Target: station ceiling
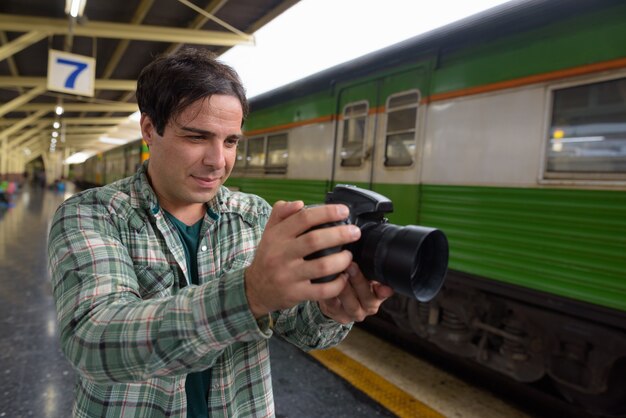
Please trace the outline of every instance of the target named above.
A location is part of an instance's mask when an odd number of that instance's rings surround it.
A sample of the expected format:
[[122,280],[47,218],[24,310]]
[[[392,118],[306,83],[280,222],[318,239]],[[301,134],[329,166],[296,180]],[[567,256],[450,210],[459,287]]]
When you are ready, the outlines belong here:
[[[142,68],[156,55],[176,50],[186,45],[198,46],[209,49],[220,55],[234,45],[254,43],[253,33],[297,2],[291,0],[87,0],[82,17],[72,18],[65,13],[65,0],[1,0],[0,5],[0,141],[4,142],[3,152],[26,152],[31,159],[48,152],[55,119],[61,119],[63,142],[57,141],[56,152],[67,148],[73,152],[85,149],[104,151],[116,145],[100,142],[100,136],[121,137],[124,129],[132,129],[132,122],[128,123],[128,116],[137,111],[134,93],[137,77]],[[94,97],[89,97],[47,90],[48,50],[63,51],[95,58]],[[65,111],[59,118],[55,113],[55,108],[61,102]]]

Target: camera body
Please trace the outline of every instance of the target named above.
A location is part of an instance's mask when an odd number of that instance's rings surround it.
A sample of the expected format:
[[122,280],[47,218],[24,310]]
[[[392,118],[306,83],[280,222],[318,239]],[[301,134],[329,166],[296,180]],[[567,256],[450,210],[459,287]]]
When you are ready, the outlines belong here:
[[[350,210],[349,216],[344,221],[321,225],[313,229],[345,224],[353,224],[361,228],[361,238],[352,244],[326,249],[309,255],[306,259],[313,259],[341,251],[345,248],[352,252],[353,258],[367,279],[375,280],[390,286],[396,291],[424,302],[432,299],[439,291],[444,282],[448,261],[448,243],[444,233],[437,229],[412,225],[401,227],[389,223],[384,215],[393,211],[393,203],[383,195],[351,185],[340,184],[327,194],[325,204],[345,204]],[[313,280],[313,282],[325,282],[336,279],[336,275],[331,275]]]

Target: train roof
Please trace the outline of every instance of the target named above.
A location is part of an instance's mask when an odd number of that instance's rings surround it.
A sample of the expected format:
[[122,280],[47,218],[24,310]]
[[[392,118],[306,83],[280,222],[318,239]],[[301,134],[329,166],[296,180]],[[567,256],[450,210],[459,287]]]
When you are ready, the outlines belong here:
[[319,91],[339,82],[367,75],[377,71],[413,61],[419,56],[438,55],[500,37],[541,27],[554,22],[620,4],[623,0],[599,0],[589,1],[567,0],[514,0],[398,43],[347,62],[335,66],[273,90],[254,97],[250,101],[252,111],[269,107],[276,104]]

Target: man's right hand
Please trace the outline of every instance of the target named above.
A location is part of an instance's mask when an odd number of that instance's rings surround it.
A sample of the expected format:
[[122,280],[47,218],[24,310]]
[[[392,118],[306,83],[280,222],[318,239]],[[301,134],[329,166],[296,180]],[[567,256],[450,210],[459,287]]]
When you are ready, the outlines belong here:
[[[309,230],[318,225],[344,220],[349,215],[348,208],[344,205],[323,205],[305,209],[302,201],[290,202],[279,201],[273,206],[273,210],[257,248],[254,260],[245,272],[245,280],[246,292],[250,308],[255,317],[259,318],[273,311],[289,308],[307,300],[316,301],[329,299],[338,296],[347,284],[348,276],[344,272],[352,261],[351,251],[345,250],[316,259],[305,260],[304,257],[320,250],[343,245],[356,241],[360,238],[360,229],[353,225],[342,225]],[[340,273],[336,279],[325,283],[311,283],[312,279]]]

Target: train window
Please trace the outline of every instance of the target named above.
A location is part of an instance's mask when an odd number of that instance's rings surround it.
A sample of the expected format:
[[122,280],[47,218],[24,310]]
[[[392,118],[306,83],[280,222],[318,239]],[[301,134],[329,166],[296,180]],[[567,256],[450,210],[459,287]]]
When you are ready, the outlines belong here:
[[356,167],[361,166],[363,159],[363,150],[365,137],[367,116],[368,112],[368,104],[365,102],[361,102],[347,105],[344,109],[343,118],[343,136],[341,154],[341,166],[352,167]]
[[237,145],[236,156],[236,163],[235,167],[238,168],[245,168],[246,158],[247,138],[241,138],[238,143]]
[[386,131],[385,166],[408,166],[412,165],[415,157],[416,146],[417,118],[417,112],[419,101],[419,92],[409,92],[389,97],[387,108],[387,126]]
[[611,174],[626,175],[626,78],[573,87],[554,90],[552,94],[552,117],[548,135],[546,177],[601,178]]
[[254,137],[256,138],[251,138],[246,142],[248,142],[246,162],[247,167],[256,167],[260,168],[264,166],[265,162],[265,144],[264,137]]
[[286,173],[288,162],[288,133],[281,133],[248,138],[239,142],[237,153],[237,170],[250,170],[250,172],[264,172],[267,174],[282,174]]
[[269,135],[267,139],[267,167],[286,167],[288,160],[287,135],[286,132],[281,134],[273,135]]

